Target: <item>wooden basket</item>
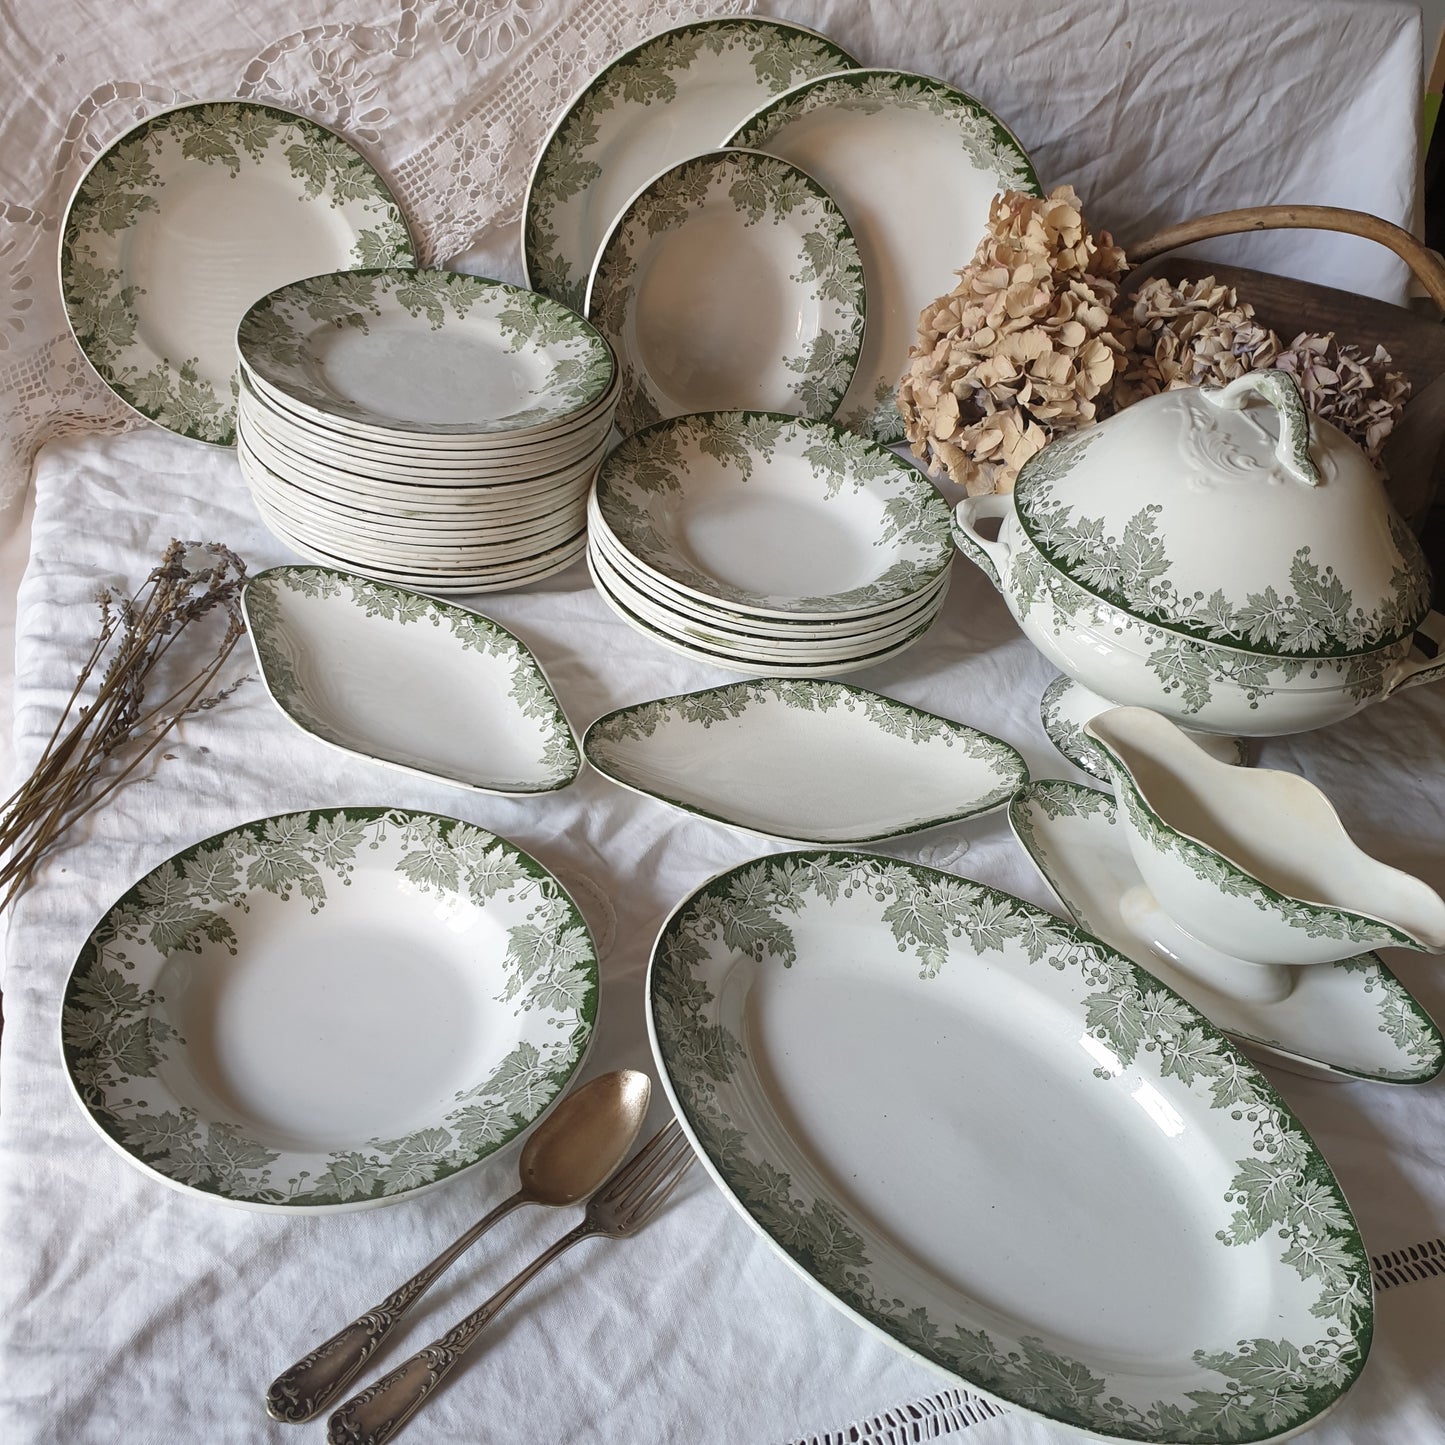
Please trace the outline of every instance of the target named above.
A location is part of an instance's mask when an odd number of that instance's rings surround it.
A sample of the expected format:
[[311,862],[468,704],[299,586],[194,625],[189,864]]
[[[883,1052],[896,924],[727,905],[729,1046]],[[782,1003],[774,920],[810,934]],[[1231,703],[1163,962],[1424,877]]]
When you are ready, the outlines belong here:
[[1318,284],[1167,253],[1203,240],[1251,231],[1296,228],[1345,232],[1380,242],[1404,259],[1429,298],[1445,314],[1445,261],[1402,228],[1363,212],[1320,206],[1264,206],[1208,215],[1166,229],[1125,249],[1134,266],[1125,286],[1130,291],[1148,277],[1162,275],[1175,282],[1212,275],[1252,305],[1259,320],[1287,342],[1301,332],[1334,333],[1339,341],[1371,350],[1380,343],[1412,386],[1402,419],[1386,443],[1384,457],[1396,506],[1420,535],[1436,577],[1437,607],[1445,588],[1445,508],[1441,504],[1445,462],[1445,323],[1419,312]]

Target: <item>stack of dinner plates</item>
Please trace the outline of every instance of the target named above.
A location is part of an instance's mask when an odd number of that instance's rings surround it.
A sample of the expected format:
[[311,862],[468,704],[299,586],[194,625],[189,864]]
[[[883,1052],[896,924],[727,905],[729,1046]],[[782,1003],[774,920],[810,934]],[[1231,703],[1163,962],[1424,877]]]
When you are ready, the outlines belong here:
[[584,552],[589,489],[609,439],[618,392],[618,373],[610,346],[592,326],[563,304],[500,281],[440,270],[387,269],[329,273],[281,287],[252,306],[237,329],[240,373],[236,431],[240,463],[260,515],[275,535],[306,557],[435,592],[476,592],[521,586],[567,566]]
[[918,640],[934,620],[945,599],[952,551],[948,505],[924,475],[890,450],[829,423],[776,413],[735,411],[692,414],[654,424],[628,438],[601,464],[590,509],[587,556],[594,583],[609,606],[630,625],[678,653],[735,671],[797,677],[846,673],[893,657]]

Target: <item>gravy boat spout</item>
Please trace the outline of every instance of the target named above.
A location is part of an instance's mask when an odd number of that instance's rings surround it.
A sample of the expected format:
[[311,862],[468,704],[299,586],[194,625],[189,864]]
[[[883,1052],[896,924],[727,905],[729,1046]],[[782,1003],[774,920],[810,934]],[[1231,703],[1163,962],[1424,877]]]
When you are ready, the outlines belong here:
[[1156,941],[1218,991],[1271,1000],[1287,995],[1299,965],[1338,961],[1379,946],[1398,946],[1435,953],[1445,952],[1445,900],[1424,882],[1365,853],[1350,838],[1328,798],[1308,780],[1288,772],[1230,766],[1209,756],[1168,719],[1148,709],[1128,707],[1101,713],[1084,727],[1106,761],[1119,801],[1129,847],[1144,884],[1125,903],[1137,926],[1168,934]]

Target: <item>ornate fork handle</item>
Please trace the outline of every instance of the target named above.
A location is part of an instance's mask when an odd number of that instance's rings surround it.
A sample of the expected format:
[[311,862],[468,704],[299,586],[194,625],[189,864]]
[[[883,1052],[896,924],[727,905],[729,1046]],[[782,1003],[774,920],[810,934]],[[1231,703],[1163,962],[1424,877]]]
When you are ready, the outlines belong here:
[[268,1413],[275,1419],[296,1423],[307,1421],[331,1404],[382,1344],[394,1327],[438,1277],[490,1227],[529,1199],[521,1192],[498,1205],[419,1272],[379,1303],[321,1344],[277,1377],[268,1388],[266,1399]]
[[465,1355],[485,1327],[523,1287],[554,1260],[584,1238],[605,1232],[586,1220],[557,1241],[500,1290],[434,1342],[344,1404],[330,1418],[327,1437],[329,1445],[382,1445],[405,1423]]

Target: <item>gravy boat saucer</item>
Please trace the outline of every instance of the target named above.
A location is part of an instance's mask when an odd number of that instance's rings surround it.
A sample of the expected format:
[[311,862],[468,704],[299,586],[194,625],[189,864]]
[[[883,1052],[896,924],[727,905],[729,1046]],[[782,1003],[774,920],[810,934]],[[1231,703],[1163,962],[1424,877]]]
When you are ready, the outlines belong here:
[[1375,953],[1364,953],[1336,962],[1298,969],[1295,985],[1284,998],[1269,1000],[1216,991],[1199,979],[1204,970],[1168,953],[1132,915],[1127,900],[1142,884],[1114,798],[1093,788],[1057,780],[1040,780],[1019,789],[1010,806],[1010,820],[1017,838],[1077,924],[1175,989],[1252,1055],[1311,1071],[1398,1084],[1428,1083],[1445,1067],[1445,1039],[1422,1006]]

